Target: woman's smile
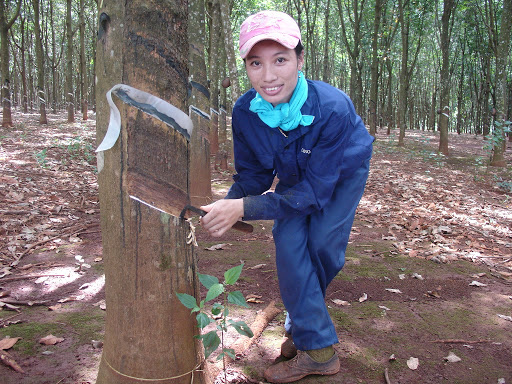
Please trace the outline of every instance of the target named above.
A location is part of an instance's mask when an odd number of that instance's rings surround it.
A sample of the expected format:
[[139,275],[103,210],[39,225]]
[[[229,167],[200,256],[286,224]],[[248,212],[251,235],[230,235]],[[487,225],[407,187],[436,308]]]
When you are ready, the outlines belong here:
[[297,84],[298,72],[302,67],[303,63],[303,55],[297,57],[295,50],[287,48],[277,42],[270,40],[263,40],[253,46],[246,58],[245,64],[249,79],[253,87],[261,96],[265,100],[275,106],[279,104],[289,102]]

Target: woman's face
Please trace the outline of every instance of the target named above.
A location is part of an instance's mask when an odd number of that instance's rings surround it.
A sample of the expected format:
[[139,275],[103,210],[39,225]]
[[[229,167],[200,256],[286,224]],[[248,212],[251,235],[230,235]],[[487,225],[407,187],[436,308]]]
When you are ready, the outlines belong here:
[[289,102],[297,84],[298,76],[298,71],[301,70],[303,63],[303,53],[298,58],[294,49],[289,49],[278,43],[272,40],[263,40],[254,45],[246,58],[245,63],[248,76],[252,86],[261,96],[265,100],[275,106],[279,104]]

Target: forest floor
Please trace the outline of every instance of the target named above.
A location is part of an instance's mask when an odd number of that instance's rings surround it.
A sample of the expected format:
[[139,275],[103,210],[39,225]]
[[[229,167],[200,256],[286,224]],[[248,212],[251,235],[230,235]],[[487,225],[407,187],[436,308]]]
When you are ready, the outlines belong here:
[[[489,152],[481,136],[449,134],[450,157],[437,155],[438,136],[431,132],[407,131],[404,149],[396,146],[397,134],[387,136],[383,129],[376,142],[367,189],[358,210],[346,256],[346,266],[328,289],[326,301],[340,340],[335,347],[341,360],[341,371],[332,377],[308,377],[302,383],[477,384],[512,383],[512,146],[508,143],[506,168],[489,168],[484,165]],[[49,384],[94,383],[100,359],[105,317],[104,280],[94,148],[95,142],[95,118],[68,125],[64,115],[49,115],[50,124],[38,126],[38,115],[14,113],[16,125],[11,129],[0,128],[0,356],[0,383],[5,384]],[[231,317],[250,323],[273,299],[281,309],[270,221],[256,221],[253,234],[230,231],[221,239],[212,239],[197,227],[199,272],[222,277],[225,270],[244,262],[244,270],[236,286],[250,301],[250,309],[231,308]],[[284,316],[284,311],[273,319],[241,359],[231,365],[230,369],[242,372],[248,382],[263,382],[264,368],[279,359],[279,347],[282,340]],[[215,199],[222,197],[231,184],[231,173],[213,170],[212,185]],[[237,335],[228,334],[227,347]]]

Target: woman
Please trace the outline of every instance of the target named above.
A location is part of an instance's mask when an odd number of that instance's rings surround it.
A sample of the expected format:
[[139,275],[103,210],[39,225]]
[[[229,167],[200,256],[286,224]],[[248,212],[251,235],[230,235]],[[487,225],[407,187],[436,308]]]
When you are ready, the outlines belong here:
[[[326,83],[306,80],[301,70],[304,63],[304,55],[300,31],[295,21],[288,14],[272,11],[263,11],[247,18],[241,26],[239,47],[252,88],[237,101],[233,109],[232,122],[236,176],[226,198],[201,208],[209,213],[202,218],[202,225],[212,236],[221,236],[239,219],[249,220],[274,219],[273,233],[276,249],[276,260],[281,296],[288,313],[285,325],[287,338],[281,348],[282,355],[293,359],[270,366],[265,373],[266,380],[276,383],[292,382],[311,374],[331,375],[339,372],[340,362],[332,346],[339,341],[324,301],[327,286],[343,267],[344,256],[356,209],[364,190],[368,173],[373,141],[347,95]],[[265,193],[271,186],[275,176],[279,179],[275,192]]]

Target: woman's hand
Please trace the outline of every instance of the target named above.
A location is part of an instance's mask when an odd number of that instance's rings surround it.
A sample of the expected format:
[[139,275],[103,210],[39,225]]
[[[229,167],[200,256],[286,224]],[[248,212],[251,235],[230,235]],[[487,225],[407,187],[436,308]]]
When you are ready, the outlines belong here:
[[201,218],[201,224],[208,232],[211,236],[220,237],[228,230],[239,220],[243,217],[244,213],[243,204],[243,199],[223,199],[211,204],[199,207],[209,213]]

